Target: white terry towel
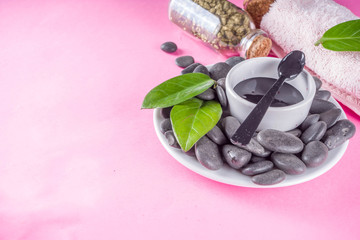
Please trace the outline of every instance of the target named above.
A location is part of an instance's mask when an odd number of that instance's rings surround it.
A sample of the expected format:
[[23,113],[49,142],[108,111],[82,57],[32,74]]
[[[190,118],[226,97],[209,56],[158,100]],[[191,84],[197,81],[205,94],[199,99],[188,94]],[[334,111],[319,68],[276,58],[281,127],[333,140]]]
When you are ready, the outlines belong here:
[[276,0],[271,6],[269,11],[263,17],[261,23],[261,28],[267,32],[275,44],[274,52],[280,57],[293,50],[300,50],[304,52],[306,57],[306,67],[320,78],[323,82],[323,87],[331,91],[333,96],[360,116],[360,52],[337,52],[328,50],[319,45],[317,48],[314,44],[324,33],[328,29],[340,23],[351,20],[358,19],[350,10],[330,0]]

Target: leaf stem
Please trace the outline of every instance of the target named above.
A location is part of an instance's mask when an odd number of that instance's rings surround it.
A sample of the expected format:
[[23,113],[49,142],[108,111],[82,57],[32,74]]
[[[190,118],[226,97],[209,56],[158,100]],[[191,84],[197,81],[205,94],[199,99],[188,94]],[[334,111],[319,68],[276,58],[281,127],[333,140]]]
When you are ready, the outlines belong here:
[[317,46],[321,44],[322,42],[322,38],[321,38],[315,42],[314,45]]

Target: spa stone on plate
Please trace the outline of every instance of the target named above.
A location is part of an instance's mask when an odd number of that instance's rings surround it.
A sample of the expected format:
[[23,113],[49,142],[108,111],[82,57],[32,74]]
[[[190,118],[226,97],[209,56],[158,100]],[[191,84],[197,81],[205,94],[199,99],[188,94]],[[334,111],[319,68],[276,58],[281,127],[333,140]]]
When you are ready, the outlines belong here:
[[232,115],[229,108],[227,107],[228,108],[223,108],[222,110],[222,114],[221,118],[223,119],[224,118]]
[[315,123],[320,119],[320,115],[318,114],[311,114],[309,115],[308,115],[300,126],[300,128],[303,132],[305,130],[310,126]]
[[216,94],[214,89],[210,88],[206,90],[202,93],[196,96],[198,98],[202,100],[211,100],[215,99],[215,94]]
[[168,130],[170,131],[166,131],[164,134],[166,138],[169,145],[175,148],[180,148],[180,145],[178,143],[172,130]]
[[216,91],[217,97],[222,107],[226,108],[227,106],[227,99],[226,94],[224,90],[221,86],[217,86],[216,89]]
[[278,169],[275,169],[264,173],[253,176],[251,179],[255,184],[262,185],[271,185],[276,184],[281,182],[286,178],[286,174],[282,171]]
[[261,157],[253,155],[251,159],[251,162],[255,163],[258,162],[267,160],[265,157]]
[[266,157],[270,155],[271,153],[271,152],[258,142],[255,137],[253,137],[248,144],[244,145],[230,140],[234,145],[244,149],[248,151],[257,156],[262,157]]
[[236,131],[239,128],[240,124],[240,123],[235,117],[231,116],[228,116],[222,119],[221,124],[226,136],[227,136],[229,140]]
[[313,124],[305,130],[301,136],[301,140],[306,144],[310,142],[311,141],[320,140],[324,135],[327,129],[327,126],[325,122],[324,121],[320,121]]
[[304,144],[303,143],[299,138],[294,136],[294,135],[277,130],[271,129],[267,129],[260,131],[257,136],[257,139],[261,145],[270,150],[273,151],[284,153],[297,153],[302,151],[303,149]]
[[299,158],[292,154],[275,152],[271,155],[271,159],[277,168],[281,169],[281,170],[290,175],[298,175],[304,173],[306,169],[306,166]]
[[227,63],[223,62],[220,62],[215,64],[210,68],[209,73],[210,71],[210,77],[214,80],[218,80],[218,79],[226,77],[227,73],[229,72],[231,68]]
[[173,42],[166,42],[162,44],[160,48],[161,48],[161,50],[165,51],[163,52],[171,53],[175,52],[177,49],[177,45]]
[[188,66],[184,69],[181,71],[181,75],[182,74],[192,73],[196,68],[197,67],[201,65],[200,63],[194,63]]
[[236,146],[229,144],[227,144],[222,147],[222,153],[225,159],[230,166],[235,169],[239,169],[250,161],[251,155],[251,153],[247,151]]
[[160,113],[163,118],[170,118],[170,114],[172,107],[168,107],[166,108],[161,108]]
[[313,76],[316,88],[317,92],[321,87],[322,85],[322,81],[320,79],[315,76]]
[[328,150],[327,146],[323,143],[319,141],[313,141],[311,142],[310,142],[306,145],[305,146],[301,156],[302,161],[309,167],[316,167],[322,164],[326,159],[328,155]]
[[226,137],[218,126],[215,125],[213,129],[209,131],[206,135],[214,142],[219,145],[222,145],[228,142],[227,138]]
[[296,137],[300,137],[302,133],[303,132],[299,129],[298,128],[285,132],[293,135]]
[[245,60],[244,58],[237,56],[232,57],[228,58],[225,62],[226,63],[231,67],[233,67],[237,64]]
[[342,120],[337,121],[336,124],[327,130],[322,140],[329,150],[331,150],[339,146],[349,139],[355,134],[356,130],[356,128],[354,124],[350,121],[346,119],[342,119]]
[[196,157],[195,152],[195,147],[192,147],[191,149],[186,152],[182,151],[187,155],[192,157]]
[[165,118],[167,119],[163,119],[160,124],[160,131],[164,134],[166,131],[171,130],[172,130],[172,126],[171,122],[169,118]]
[[331,95],[331,93],[329,91],[325,90],[321,90],[317,91],[314,98],[316,99],[329,100],[329,99]]
[[226,78],[221,78],[217,80],[217,85],[221,86],[223,89],[226,89],[225,84]]
[[176,66],[177,64],[180,67],[185,68],[189,66],[194,63],[194,58],[191,56],[182,56],[175,59]]
[[208,70],[205,66],[201,65],[200,65],[196,67],[193,72],[196,73],[201,73],[205,74],[209,76],[210,74]]
[[260,161],[255,163],[251,163],[246,165],[241,169],[241,173],[242,173],[245,175],[251,176],[262,173],[266,172],[272,169],[274,165],[273,162],[269,161],[270,160],[266,160],[264,161]]
[[223,161],[219,150],[218,145],[211,141],[208,137],[204,136],[198,140],[195,145],[195,153],[196,157],[201,164],[205,167],[211,170],[217,170],[221,168],[223,164]]
[[319,114],[334,108],[336,108],[335,104],[334,104],[331,102],[325,100],[319,99],[314,99],[310,108],[310,113],[315,114]]
[[327,128],[329,128],[333,126],[339,118],[341,114],[341,110],[337,108],[335,108],[328,111],[324,112],[320,114],[320,120],[325,122],[327,124]]

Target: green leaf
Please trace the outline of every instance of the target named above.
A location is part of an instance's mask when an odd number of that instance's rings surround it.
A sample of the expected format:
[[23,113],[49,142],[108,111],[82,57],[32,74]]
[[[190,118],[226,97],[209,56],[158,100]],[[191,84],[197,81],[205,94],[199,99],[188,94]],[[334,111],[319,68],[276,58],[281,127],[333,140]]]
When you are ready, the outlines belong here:
[[325,32],[321,39],[320,39],[314,44],[317,46],[320,44],[322,44],[324,48],[335,51],[360,51],[360,19],[356,19],[358,20],[354,20],[341,23],[331,28]]
[[173,129],[175,136],[181,147],[185,152],[191,149],[197,141],[214,127],[221,117],[222,111],[221,105],[216,101],[205,101],[195,98],[193,98],[182,103],[174,106],[171,111],[170,116],[171,121]]
[[142,108],[160,108],[169,107],[175,105],[191,98],[203,92],[216,83],[207,75],[200,73],[189,73],[172,78],[162,83],[151,90],[146,96],[142,104]]

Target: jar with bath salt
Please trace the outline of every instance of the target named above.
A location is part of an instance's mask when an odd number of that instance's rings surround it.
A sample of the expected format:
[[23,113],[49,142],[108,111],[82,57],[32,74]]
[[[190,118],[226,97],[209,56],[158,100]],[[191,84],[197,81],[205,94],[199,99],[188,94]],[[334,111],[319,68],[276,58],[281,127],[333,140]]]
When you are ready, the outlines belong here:
[[247,12],[226,0],[171,0],[169,6],[169,19],[185,31],[198,38],[217,51],[226,56],[239,55],[245,58],[262,57],[268,55],[271,49],[272,43],[265,32],[256,28],[252,19]]

